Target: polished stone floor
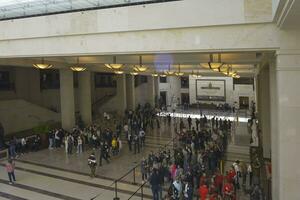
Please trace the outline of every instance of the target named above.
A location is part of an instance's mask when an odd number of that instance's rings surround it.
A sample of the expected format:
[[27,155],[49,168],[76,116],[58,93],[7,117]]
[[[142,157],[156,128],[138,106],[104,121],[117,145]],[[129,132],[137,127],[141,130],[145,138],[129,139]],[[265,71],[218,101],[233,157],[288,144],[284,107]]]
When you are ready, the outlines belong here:
[[[128,145],[124,142],[120,155],[112,158],[109,164],[104,161],[102,167],[97,167],[97,177],[92,179],[89,176],[90,169],[87,165],[87,158],[92,150],[88,150],[81,154],[66,155],[63,148],[50,150],[46,149],[41,151],[29,153],[22,156],[16,161],[16,172],[17,182],[13,185],[9,185],[7,181],[7,175],[4,170],[0,170],[0,199],[31,199],[35,200],[62,199],[72,200],[83,199],[90,199],[105,200],[115,198],[114,188],[115,184],[114,180],[118,179],[139,163],[142,157],[147,155],[151,151],[155,152],[161,147],[166,146],[174,135],[174,129],[165,124],[162,118],[162,125],[160,129],[155,129],[147,133],[146,148],[142,149],[140,154],[134,154],[128,150]],[[249,148],[249,137],[245,123],[240,123],[236,130],[236,134],[230,140],[229,150],[226,154],[225,169],[230,167],[234,159],[249,161],[249,154],[246,153]],[[136,168],[134,176],[132,171],[118,182],[118,197],[121,199],[127,199],[138,189],[141,182],[140,169]],[[145,199],[152,199],[150,187],[145,187],[143,192]],[[250,198],[240,191],[238,198],[242,200]],[[136,195],[131,199],[141,199],[139,190]],[[5,164],[2,161],[1,165]],[[136,182],[136,184],[131,183]]]

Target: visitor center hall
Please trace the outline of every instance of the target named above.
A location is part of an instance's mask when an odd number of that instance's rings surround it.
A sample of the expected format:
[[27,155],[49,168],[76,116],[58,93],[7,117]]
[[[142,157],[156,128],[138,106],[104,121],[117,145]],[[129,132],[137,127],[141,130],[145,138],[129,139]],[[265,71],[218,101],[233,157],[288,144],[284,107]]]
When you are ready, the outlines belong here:
[[300,200],[300,43],[300,0],[0,0],[0,200]]

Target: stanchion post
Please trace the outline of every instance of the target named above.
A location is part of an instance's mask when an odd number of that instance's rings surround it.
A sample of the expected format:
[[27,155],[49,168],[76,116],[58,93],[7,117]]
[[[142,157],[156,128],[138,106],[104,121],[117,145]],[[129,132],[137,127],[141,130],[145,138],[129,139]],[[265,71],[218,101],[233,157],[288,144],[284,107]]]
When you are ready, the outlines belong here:
[[115,196],[113,200],[120,200],[117,195],[117,179],[115,182]]
[[135,175],[136,177],[135,172],[136,167],[134,167],[133,172],[133,184],[136,184],[136,178]]
[[143,189],[144,185],[142,185],[141,188],[141,200],[143,200]]
[[223,173],[223,160],[220,160],[220,169],[222,175]]

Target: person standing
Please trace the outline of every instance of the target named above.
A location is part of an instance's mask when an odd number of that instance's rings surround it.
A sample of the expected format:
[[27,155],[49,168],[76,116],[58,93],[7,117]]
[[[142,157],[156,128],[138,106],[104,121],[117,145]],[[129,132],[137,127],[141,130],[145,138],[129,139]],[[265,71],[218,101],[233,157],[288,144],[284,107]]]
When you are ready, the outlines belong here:
[[77,141],[77,153],[79,154],[83,152],[82,149],[82,142],[83,144],[81,136],[78,136]]
[[6,165],[6,170],[8,174],[9,180],[9,184],[13,184],[13,180],[14,182],[16,181],[14,172],[15,166],[15,162],[14,164],[13,160],[9,159],[7,164]]
[[193,187],[191,183],[192,182],[186,181],[185,180],[184,191],[184,200],[193,200]]
[[249,176],[249,182],[250,186],[252,186],[252,182],[253,176],[252,168],[251,164],[249,164],[247,170],[247,172]]
[[68,139],[69,135],[66,135],[64,139],[65,149],[65,151],[68,155]]
[[127,138],[128,143],[129,151],[132,151],[132,142],[133,138],[132,140],[132,134],[130,133],[128,133]]
[[68,138],[68,154],[70,154],[71,156],[73,147],[74,141],[74,139],[72,135],[69,135]]
[[141,140],[140,144],[141,148],[144,148],[145,146],[145,131],[141,128],[139,132],[140,142]]
[[153,200],[159,200],[159,187],[160,187],[159,183],[160,185],[158,170],[154,168],[152,174],[151,174],[149,182],[150,182],[152,192],[153,196]]
[[91,170],[91,175],[90,175],[92,178],[95,177],[96,166],[97,164],[96,159],[94,151],[89,157],[88,160],[88,164]]
[[196,130],[199,131],[199,128],[200,122],[199,118],[196,118]]
[[207,185],[206,184],[202,184],[201,186],[200,184],[199,191],[199,195],[201,200],[206,200],[207,196],[209,191]]
[[192,120],[190,116],[189,116],[187,120],[188,122],[189,130],[191,130],[192,122]]

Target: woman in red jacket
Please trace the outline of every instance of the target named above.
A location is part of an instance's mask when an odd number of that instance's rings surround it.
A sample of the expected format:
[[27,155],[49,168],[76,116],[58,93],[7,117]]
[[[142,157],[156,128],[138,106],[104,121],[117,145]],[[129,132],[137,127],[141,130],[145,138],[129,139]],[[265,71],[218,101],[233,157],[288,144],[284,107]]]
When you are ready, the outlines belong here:
[[208,188],[206,184],[202,184],[201,186],[200,184],[199,191],[200,200],[206,200],[207,195],[209,191],[208,192]]

